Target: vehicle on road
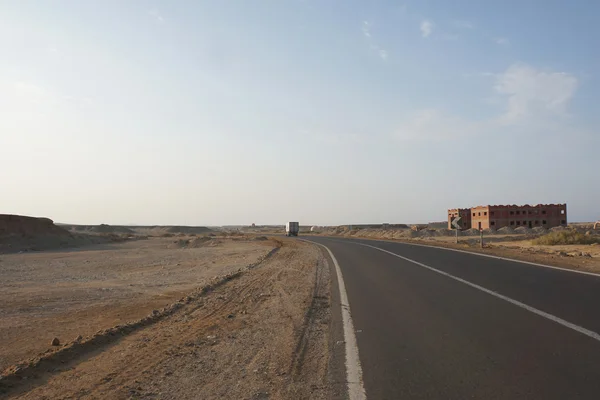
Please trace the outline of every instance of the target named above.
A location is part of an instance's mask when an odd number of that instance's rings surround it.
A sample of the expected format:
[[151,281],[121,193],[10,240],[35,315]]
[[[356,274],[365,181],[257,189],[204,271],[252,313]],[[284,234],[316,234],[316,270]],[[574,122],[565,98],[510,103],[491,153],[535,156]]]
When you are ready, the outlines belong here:
[[299,230],[299,222],[287,222],[286,225],[286,236],[298,236]]

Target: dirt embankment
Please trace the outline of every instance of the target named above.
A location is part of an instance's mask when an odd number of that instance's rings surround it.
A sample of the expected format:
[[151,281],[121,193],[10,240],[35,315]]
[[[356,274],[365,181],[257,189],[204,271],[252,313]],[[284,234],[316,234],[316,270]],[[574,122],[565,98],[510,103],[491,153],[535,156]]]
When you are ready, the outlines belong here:
[[7,253],[49,250],[62,248],[66,248],[86,246],[96,244],[101,244],[125,241],[129,238],[129,234],[118,234],[114,233],[110,230],[107,232],[99,232],[93,235],[88,232],[84,233],[66,230],[70,226],[57,226],[50,218],[43,218],[15,215],[0,214],[0,254]]
[[[328,365],[329,359],[329,268],[321,252],[314,245],[286,240],[280,248],[273,248],[242,270],[234,271],[214,283],[190,291],[173,305],[156,311],[136,322],[100,331],[89,337],[78,338],[78,342],[69,344],[41,363],[31,362],[9,368],[6,372],[4,390],[8,398],[29,399],[51,398],[114,399],[223,399],[329,399]],[[171,250],[180,253],[210,251],[202,248]],[[252,245],[268,250],[267,241],[253,241]]]
[[54,224],[52,220],[48,218],[39,218],[26,216],[14,215],[0,214],[0,253],[50,249],[60,247],[66,247],[74,244],[78,240],[70,232]]
[[60,227],[56,226],[52,220],[48,218],[43,218],[6,214],[0,214],[0,237],[4,237],[14,235],[28,236],[31,235],[45,235],[70,236],[68,231]]

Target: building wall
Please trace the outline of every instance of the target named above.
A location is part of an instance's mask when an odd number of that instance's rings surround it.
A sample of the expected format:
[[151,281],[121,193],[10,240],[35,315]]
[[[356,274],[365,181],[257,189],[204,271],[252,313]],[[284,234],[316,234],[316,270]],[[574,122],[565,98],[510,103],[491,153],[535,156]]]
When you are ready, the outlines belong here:
[[493,220],[494,224],[493,227],[496,229],[507,226],[513,228],[524,226],[528,228],[542,227],[547,228],[564,225],[568,224],[566,204],[541,204],[534,206],[527,205],[521,206],[492,206],[490,210],[490,224]]
[[522,206],[512,205],[495,205],[479,206],[468,209],[454,209],[448,210],[448,227],[452,230],[451,221],[456,214],[460,212],[463,224],[462,229],[474,228],[477,229],[499,229],[503,227],[507,227],[516,228],[522,226],[529,228],[542,227],[549,228],[568,224],[566,204],[541,204],[533,206],[527,205]]
[[470,209],[471,217],[471,227],[477,229],[488,229],[491,227],[495,227],[490,225],[490,206],[479,206]]

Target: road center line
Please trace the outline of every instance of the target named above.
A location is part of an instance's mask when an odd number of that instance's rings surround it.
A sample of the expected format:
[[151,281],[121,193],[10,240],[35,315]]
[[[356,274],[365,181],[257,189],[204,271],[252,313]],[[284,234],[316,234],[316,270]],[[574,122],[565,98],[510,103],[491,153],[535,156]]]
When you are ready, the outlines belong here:
[[598,341],[600,341],[600,334],[569,322],[558,317],[535,308],[503,295],[463,279],[424,264],[384,249],[363,243],[353,242],[354,244],[372,248],[389,254],[422,267],[467,285],[517,306],[559,324],[585,335]]
[[321,246],[326,249],[333,261],[335,267],[340,295],[341,308],[346,359],[345,361],[347,380],[348,394],[350,400],[366,400],[366,393],[363,384],[363,379],[362,368],[360,362],[355,331],[351,315],[349,302],[341,270],[336,258],[328,247],[322,244],[306,240],[308,242]]

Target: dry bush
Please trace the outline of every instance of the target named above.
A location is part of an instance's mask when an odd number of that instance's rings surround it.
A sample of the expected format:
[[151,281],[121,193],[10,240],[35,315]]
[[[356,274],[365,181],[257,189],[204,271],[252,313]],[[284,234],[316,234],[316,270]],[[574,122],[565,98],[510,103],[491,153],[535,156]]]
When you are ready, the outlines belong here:
[[582,233],[578,232],[574,230],[567,230],[563,231],[556,231],[540,237],[532,241],[533,244],[538,245],[561,245],[584,244],[589,244],[600,243],[600,238],[590,235],[586,235]]

